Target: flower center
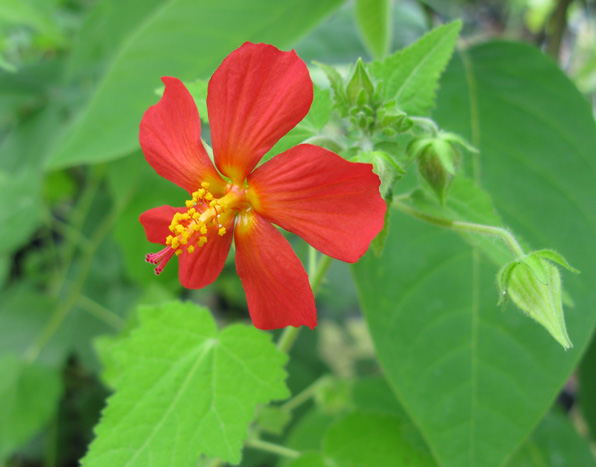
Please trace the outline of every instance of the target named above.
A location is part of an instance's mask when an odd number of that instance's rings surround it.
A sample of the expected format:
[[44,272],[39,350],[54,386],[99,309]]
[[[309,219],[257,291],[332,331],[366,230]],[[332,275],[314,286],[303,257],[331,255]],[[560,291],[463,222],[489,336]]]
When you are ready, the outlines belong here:
[[209,182],[202,182],[200,188],[192,194],[192,199],[185,202],[187,210],[185,213],[179,212],[175,213],[169,227],[171,234],[167,236],[166,243],[167,247],[159,252],[146,255],[146,261],[157,266],[154,272],[159,275],[173,255],[179,255],[185,252],[191,254],[198,248],[203,247],[208,241],[209,236],[216,232],[220,236],[226,235],[227,231],[225,227],[237,214],[241,210],[249,206],[245,194],[245,189],[233,184],[228,185],[225,196],[216,199],[209,190]]

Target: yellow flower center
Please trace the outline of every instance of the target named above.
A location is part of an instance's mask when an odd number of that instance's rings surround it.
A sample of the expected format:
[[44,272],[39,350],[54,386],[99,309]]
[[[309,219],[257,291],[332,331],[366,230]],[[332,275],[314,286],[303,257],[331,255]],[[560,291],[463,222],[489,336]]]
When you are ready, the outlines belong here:
[[217,229],[220,236],[224,236],[227,232],[224,226],[241,210],[248,206],[245,194],[245,189],[233,184],[228,185],[225,195],[219,199],[214,197],[209,190],[209,183],[203,182],[200,188],[192,194],[192,199],[186,201],[187,212],[183,213],[179,212],[174,214],[169,229],[173,233],[166,238],[166,244],[173,249],[176,255],[180,255],[185,251],[191,255],[197,247],[203,247],[208,241],[207,233],[211,229]]

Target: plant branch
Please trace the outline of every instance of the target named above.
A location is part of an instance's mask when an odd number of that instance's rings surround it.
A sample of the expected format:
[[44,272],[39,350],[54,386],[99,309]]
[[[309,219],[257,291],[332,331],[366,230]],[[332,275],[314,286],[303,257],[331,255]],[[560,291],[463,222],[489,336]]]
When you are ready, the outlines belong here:
[[251,439],[246,442],[245,446],[271,453],[284,457],[288,458],[293,459],[299,458],[301,454],[300,452],[286,447],[262,440],[258,439]]
[[491,236],[495,236],[501,239],[519,260],[526,255],[523,249],[512,234],[507,230],[503,228],[494,226],[452,220],[435,217],[422,212],[406,204],[399,201],[393,201],[392,206],[405,213],[429,223],[456,231],[470,233],[477,233]]

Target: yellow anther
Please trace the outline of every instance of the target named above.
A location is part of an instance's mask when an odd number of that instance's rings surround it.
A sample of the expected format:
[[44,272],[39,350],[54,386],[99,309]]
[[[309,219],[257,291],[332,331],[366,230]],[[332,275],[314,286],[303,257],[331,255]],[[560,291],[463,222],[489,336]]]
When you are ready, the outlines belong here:
[[207,192],[205,196],[205,199],[209,201],[211,201],[213,199],[213,195],[209,192]]
[[176,225],[172,224],[169,226],[169,230],[172,232],[174,232],[175,228],[175,226]]
[[173,237],[171,243],[171,247],[174,249],[178,248],[179,244],[180,244],[179,239],[178,237]]
[[220,227],[218,233],[221,237],[222,236],[226,234],[226,228],[224,227]]
[[172,235],[168,235],[166,239],[166,245],[171,245],[173,238],[173,236]]
[[217,200],[213,199],[215,200],[210,201],[209,206],[212,207],[216,206],[217,204]]
[[196,213],[196,209],[195,208],[191,208],[188,210],[188,214],[191,216],[192,216]]
[[185,203],[186,206],[189,210],[194,204],[194,200],[187,200]]
[[181,215],[181,219],[184,220],[190,220],[191,216],[187,213],[185,213]]
[[199,239],[198,244],[199,247],[202,247],[206,242],[207,244],[207,237],[203,236],[202,235]]
[[207,233],[207,227],[205,225],[201,225],[200,229],[200,233],[204,235]]
[[191,245],[187,247],[187,252],[189,253],[193,253],[195,248],[193,247],[195,246]]
[[198,224],[193,224],[192,226],[192,230],[195,232],[199,231],[201,226]]
[[206,189],[209,188],[210,184],[207,182],[203,182],[202,181],[201,186]]
[[176,256],[178,256],[184,251],[181,249],[177,249],[175,252]]
[[188,239],[183,237],[180,240],[180,244],[182,245],[186,245],[188,243]]
[[195,220],[199,219],[200,215],[198,212],[195,212],[192,216],[193,219]]
[[184,231],[184,227],[183,226],[178,224],[177,226],[176,224],[176,231],[179,235],[180,234]]

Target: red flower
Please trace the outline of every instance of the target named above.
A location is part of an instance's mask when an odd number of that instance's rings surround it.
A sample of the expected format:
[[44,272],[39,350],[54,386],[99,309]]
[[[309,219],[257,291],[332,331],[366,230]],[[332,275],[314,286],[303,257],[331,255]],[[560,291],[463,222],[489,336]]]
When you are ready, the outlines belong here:
[[147,261],[157,265],[155,272],[159,274],[174,254],[179,258],[179,279],[186,288],[201,288],[213,282],[222,270],[234,237],[236,251],[236,267],[246,293],[251,318],[256,328],[267,329],[304,325],[314,328],[316,324],[316,308],[307,275],[295,253],[274,224],[298,235],[324,254],[348,262],[355,262],[365,253],[370,242],[382,228],[386,206],[378,191],[379,181],[370,164],[352,163],[323,148],[306,144],[296,146],[254,169],[260,159],[285,134],[305,117],[312,102],[313,90],[307,67],[294,52],[283,52],[270,45],[245,43],[224,60],[209,82],[207,102],[216,170],[201,142],[199,115],[192,97],[180,81],[171,77],[162,78],[166,88],[160,102],[146,110],[140,126],[140,143],[147,160],[157,173],[188,191],[192,197],[183,208],[163,206],[144,212],[140,217],[149,241],[167,246],[161,252],[147,255]]

